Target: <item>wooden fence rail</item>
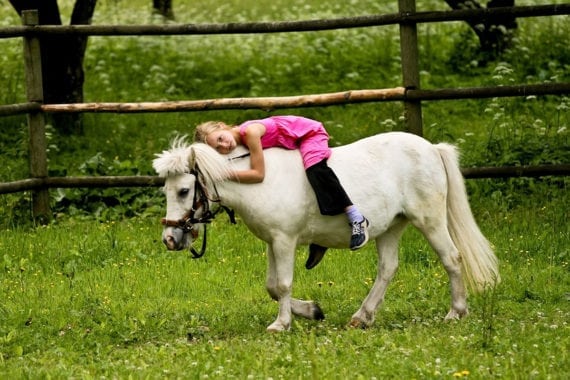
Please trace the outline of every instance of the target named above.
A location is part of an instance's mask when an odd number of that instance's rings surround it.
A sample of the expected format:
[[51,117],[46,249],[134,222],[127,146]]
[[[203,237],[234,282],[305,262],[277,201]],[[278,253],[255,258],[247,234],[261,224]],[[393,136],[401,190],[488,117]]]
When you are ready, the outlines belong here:
[[425,101],[469,99],[539,95],[559,95],[570,94],[570,83],[546,83],[540,84],[491,87],[452,88],[430,89],[407,89],[400,87],[389,89],[350,90],[334,93],[315,94],[295,96],[242,98],[228,98],[176,101],[119,103],[115,102],[101,102],[62,104],[42,104],[38,102],[34,102],[6,105],[0,105],[0,116],[23,114],[33,112],[56,113],[128,113],[181,112],[238,109],[258,109],[268,111],[276,109],[327,106],[343,104],[390,101],[401,101],[410,100]]
[[[24,11],[22,19],[24,26],[0,27],[0,38],[24,37],[24,60],[26,68],[27,103],[0,105],[0,116],[27,114],[30,133],[30,174],[32,178],[6,183],[0,183],[0,194],[33,190],[32,204],[34,217],[49,217],[49,188],[161,186],[164,180],[153,176],[120,177],[112,176],[90,177],[48,177],[44,113],[114,112],[118,113],[204,111],[226,109],[256,109],[271,110],[280,108],[317,107],[353,103],[388,101],[403,101],[406,130],[422,135],[421,101],[514,96],[543,95],[561,95],[570,93],[570,83],[552,83],[495,87],[420,89],[418,60],[417,23],[456,21],[481,21],[502,16],[526,17],[570,15],[570,4],[456,10],[452,11],[416,12],[415,0],[398,0],[399,13],[391,14],[320,20],[215,24],[153,25],[78,25],[66,26],[38,25],[37,11]],[[333,93],[280,97],[214,99],[160,102],[116,103],[103,102],[70,104],[44,104],[38,37],[48,35],[124,36],[242,34],[265,33],[300,32],[392,25],[400,26],[400,38],[402,69],[402,87],[390,89],[357,89]],[[570,165],[544,165],[496,168],[470,168],[461,170],[466,178],[503,178],[517,176],[570,175]]]
[[[159,187],[164,185],[164,178],[153,176],[106,176],[86,177],[55,177],[33,178],[4,183],[0,183],[0,194],[4,194],[38,190],[46,188],[98,188],[121,187]],[[570,175],[570,164],[565,165],[529,165],[501,167],[484,167],[462,168],[462,173],[465,178],[470,179],[495,178],[528,177],[559,176],[563,176]]]
[[4,27],[0,28],[0,38],[26,37],[33,35],[69,35],[108,36],[148,36],[173,35],[247,34],[318,31],[391,25],[415,23],[428,23],[473,20],[484,20],[488,18],[509,15],[517,18],[564,15],[570,14],[570,3],[548,5],[508,7],[470,9],[447,11],[439,11],[417,12],[405,10],[398,13],[374,15],[323,20],[285,21],[277,22],[258,22],[210,24],[140,25],[75,25],[61,26],[45,25]]

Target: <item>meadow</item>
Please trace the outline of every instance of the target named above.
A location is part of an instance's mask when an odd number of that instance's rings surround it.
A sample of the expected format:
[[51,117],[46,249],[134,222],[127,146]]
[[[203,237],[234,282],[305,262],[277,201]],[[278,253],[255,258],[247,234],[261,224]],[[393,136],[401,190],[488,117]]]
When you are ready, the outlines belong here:
[[264,291],[265,262],[264,245],[250,235],[241,222],[233,227],[221,216],[211,225],[209,247],[204,259],[192,260],[187,252],[167,252],[159,241],[160,227],[155,219],[134,218],[121,222],[93,223],[68,221],[31,230],[5,230],[0,232],[0,250],[4,252],[2,269],[1,344],[0,371],[4,378],[316,378],[507,378],[566,379],[568,363],[569,326],[568,225],[559,209],[569,205],[547,200],[532,207],[507,212],[496,210],[491,202],[478,207],[477,217],[501,260],[502,285],[483,295],[469,297],[471,314],[461,321],[443,322],[449,303],[448,280],[434,253],[414,230],[407,231],[401,246],[401,266],[373,327],[363,331],[345,327],[370,287],[375,274],[375,249],[370,245],[357,252],[333,250],[315,270],[307,271],[302,267],[307,254],[304,247],[298,250],[294,295],[319,302],[327,318],[319,322],[295,319],[291,331],[279,335],[264,332],[276,315],[277,306]]
[[[291,379],[456,378],[563,379],[568,378],[570,338],[570,244],[568,178],[559,177],[467,180],[473,211],[483,231],[496,248],[503,283],[485,294],[469,296],[471,314],[460,322],[443,322],[450,301],[446,273],[421,235],[409,228],[400,247],[401,264],[372,329],[356,330],[345,327],[369,289],[375,276],[376,254],[372,244],[357,252],[332,250],[315,270],[305,271],[306,247],[298,247],[294,296],[318,301],[327,318],[319,322],[296,319],[289,333],[268,335],[264,330],[274,319],[278,307],[265,292],[265,247],[239,222],[234,226],[221,214],[210,227],[206,257],[193,261],[187,252],[167,252],[160,240],[164,199],[159,189],[61,189],[52,191],[53,222],[36,227],[30,220],[30,194],[0,194],[0,378],[58,379],[63,378],[212,378]],[[398,27],[323,32],[260,36],[122,37],[91,37],[85,59],[85,101],[151,101],[226,97],[290,95],[400,86]],[[463,166],[569,163],[570,98],[565,95],[423,103],[424,131],[430,142],[449,141],[461,147]],[[497,60],[483,65],[476,56],[477,40],[463,23],[431,24],[419,26],[422,88],[569,81],[570,51],[566,45],[570,24],[566,17],[520,19],[515,44]],[[130,115],[84,114],[84,134],[61,136],[48,125],[50,175],[121,175],[152,174],[152,155],[166,148],[174,135],[191,133],[195,123],[218,118],[231,122],[268,115],[260,110]],[[347,2],[246,0],[203,4],[173,3],[177,21],[187,23],[310,19],[396,12],[398,2],[353,1]],[[321,119],[331,134],[331,146],[344,144],[374,133],[403,129],[400,103],[384,103],[279,111]],[[24,117],[0,117],[1,181],[27,178],[27,134]],[[20,40],[0,40],[0,104],[25,101]],[[150,12],[150,1],[98,1],[94,24],[134,24],[163,22]],[[0,2],[0,25],[20,24],[8,3]],[[418,0],[418,10],[446,10],[444,1]],[[59,1],[64,20],[69,17],[72,1]],[[556,2],[517,1],[517,5]]]

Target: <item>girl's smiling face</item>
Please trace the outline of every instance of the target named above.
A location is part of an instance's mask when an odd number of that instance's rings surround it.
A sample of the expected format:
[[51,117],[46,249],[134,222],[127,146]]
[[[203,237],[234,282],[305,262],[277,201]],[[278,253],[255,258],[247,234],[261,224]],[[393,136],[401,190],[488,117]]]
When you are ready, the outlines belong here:
[[206,143],[216,149],[219,153],[223,154],[227,154],[236,148],[237,143],[234,136],[230,130],[224,129],[220,129],[212,132],[207,135],[206,139]]

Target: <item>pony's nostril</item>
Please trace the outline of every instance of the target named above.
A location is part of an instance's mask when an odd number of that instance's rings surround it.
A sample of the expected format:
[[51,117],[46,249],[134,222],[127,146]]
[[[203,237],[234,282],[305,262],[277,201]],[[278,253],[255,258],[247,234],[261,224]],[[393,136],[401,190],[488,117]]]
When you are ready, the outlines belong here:
[[163,239],[164,244],[166,245],[169,250],[174,250],[176,246],[176,241],[174,237],[175,236],[169,235]]

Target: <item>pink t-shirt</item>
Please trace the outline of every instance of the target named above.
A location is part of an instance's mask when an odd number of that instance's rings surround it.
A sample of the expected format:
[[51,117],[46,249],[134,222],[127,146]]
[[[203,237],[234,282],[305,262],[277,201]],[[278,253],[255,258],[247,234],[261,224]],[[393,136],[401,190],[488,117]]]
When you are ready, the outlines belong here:
[[321,161],[330,157],[331,151],[328,145],[329,136],[321,123],[311,119],[295,116],[273,116],[265,119],[246,121],[240,125],[240,135],[243,143],[245,146],[245,135],[247,126],[254,123],[260,123],[264,125],[266,129],[265,133],[261,138],[261,142],[262,148],[279,147],[292,150],[299,149],[302,156],[305,169],[306,169]]

